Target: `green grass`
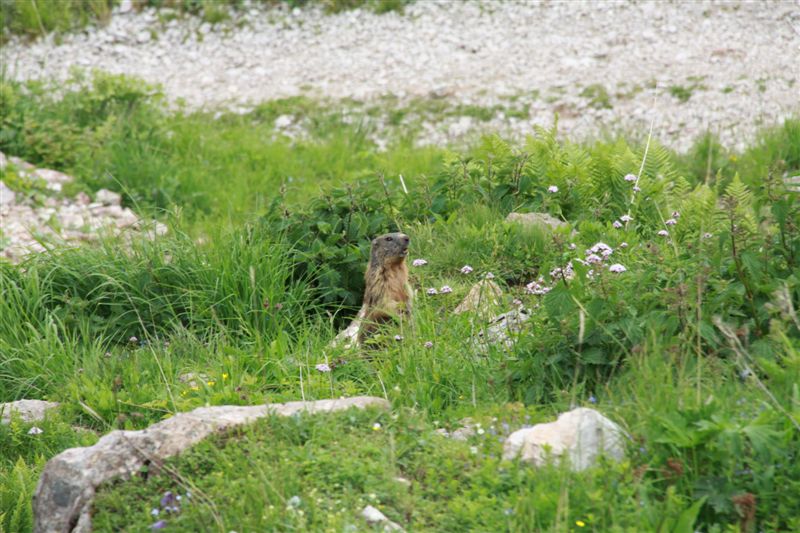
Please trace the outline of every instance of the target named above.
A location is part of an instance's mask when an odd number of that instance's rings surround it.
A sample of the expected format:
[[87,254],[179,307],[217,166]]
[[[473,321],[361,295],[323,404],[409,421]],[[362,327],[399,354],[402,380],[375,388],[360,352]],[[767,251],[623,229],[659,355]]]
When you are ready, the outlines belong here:
[[[181,477],[160,474],[102,488],[95,522],[99,530],[146,530],[165,490],[196,494],[169,523],[177,530],[283,530],[338,531],[363,526],[357,514],[368,501],[409,530],[575,531],[744,531],[750,526],[737,497],[755,494],[757,530],[793,530],[800,527],[799,440],[800,333],[796,317],[800,293],[800,198],[783,190],[779,178],[800,172],[800,122],[794,119],[765,131],[749,149],[735,153],[708,136],[680,156],[652,143],[635,195],[624,175],[639,172],[645,146],[620,140],[576,145],[544,130],[517,146],[491,136],[463,152],[415,147],[413,136],[393,136],[383,152],[369,138],[368,105],[293,99],[269,103],[243,116],[167,111],[155,90],[126,78],[98,75],[91,82],[77,80],[56,100],[45,86],[0,85],[0,151],[76,174],[77,181],[67,193],[110,185],[143,215],[155,214],[170,225],[170,233],[155,240],[105,238],[99,245],[42,254],[19,266],[0,263],[0,401],[39,397],[63,403],[34,436],[20,420],[0,428],[0,529],[30,531],[30,497],[45,461],[67,447],[86,445],[113,428],[136,429],[201,405],[244,404],[367,394],[389,398],[392,411],[268,420],[207,442],[169,463]],[[632,435],[627,460],[577,475],[555,466],[538,471],[500,460],[501,436],[528,423],[550,420],[571,406],[593,404]],[[386,326],[380,347],[365,353],[328,348],[330,340],[359,304],[370,236],[398,228],[412,236],[412,258],[426,258],[428,265],[410,269],[417,296],[412,324]],[[451,312],[474,283],[490,271],[504,290],[503,310],[519,298],[533,315],[513,349],[480,353],[471,340],[481,323]],[[555,233],[504,223],[511,210],[547,212],[570,223]],[[434,436],[436,427],[455,427],[465,415],[481,423],[486,433],[464,444]],[[609,261],[628,268],[622,275],[577,263],[598,240],[616,249]],[[275,120],[283,114],[304,125],[305,136],[290,140],[275,129]],[[527,293],[524,285],[539,278],[553,290],[543,296]],[[549,272],[572,260],[576,277],[565,281]],[[386,101],[375,113],[402,115],[396,102]],[[427,297],[426,289],[446,286],[454,292]],[[628,212],[634,219],[625,227],[612,225]],[[314,370],[323,361],[335,368],[328,374]],[[190,371],[198,376],[193,385],[180,377]]]

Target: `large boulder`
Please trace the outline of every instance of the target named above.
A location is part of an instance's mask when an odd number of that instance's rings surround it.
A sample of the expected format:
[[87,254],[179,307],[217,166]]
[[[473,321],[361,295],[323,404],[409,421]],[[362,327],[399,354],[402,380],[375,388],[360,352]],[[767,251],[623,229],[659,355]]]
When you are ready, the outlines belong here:
[[11,421],[12,413],[18,415],[22,421],[30,423],[38,421],[45,418],[46,411],[58,407],[59,403],[39,400],[17,400],[19,401],[4,403],[0,404],[0,420],[3,424],[7,424]]
[[43,471],[33,499],[34,521],[34,533],[48,533],[91,532],[91,505],[97,488],[103,483],[117,477],[129,478],[147,463],[155,463],[178,454],[212,434],[255,421],[269,415],[290,416],[299,413],[320,413],[370,407],[389,408],[387,400],[374,397],[354,397],[350,398],[252,406],[223,406],[199,408],[187,413],[181,413],[140,431],[113,431],[103,437],[93,446],[66,450],[49,461]]
[[529,428],[519,430],[511,434],[504,445],[503,459],[512,459],[518,456],[523,460],[538,466],[545,464],[550,456],[557,458],[568,457],[570,468],[574,471],[581,471],[596,464],[598,458],[602,455],[618,461],[624,458],[626,434],[618,425],[595,410],[587,408],[577,408],[559,415],[555,422],[539,424]]

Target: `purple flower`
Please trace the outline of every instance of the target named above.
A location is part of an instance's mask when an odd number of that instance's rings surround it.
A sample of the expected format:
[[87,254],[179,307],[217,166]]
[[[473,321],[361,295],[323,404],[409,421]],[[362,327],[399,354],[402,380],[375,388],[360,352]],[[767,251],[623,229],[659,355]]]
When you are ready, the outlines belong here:
[[412,261],[412,266],[416,267],[421,266],[427,265],[429,263],[424,259],[419,258]]
[[429,295],[434,295],[438,294],[438,292],[436,288],[428,288],[425,292]]
[[630,182],[636,182],[637,180],[637,179],[636,175],[632,174],[627,174],[624,178],[625,181]]
[[601,257],[596,254],[591,254],[586,258],[586,262],[590,264],[597,264],[602,262],[603,260]]
[[674,218],[670,218],[666,220],[665,223],[668,226],[673,226],[677,224],[677,220]]
[[38,435],[43,433],[44,431],[40,428],[36,426],[33,426],[29,429],[28,434],[31,435]]
[[530,294],[539,295],[543,295],[548,293],[552,288],[543,285],[542,282],[543,280],[541,278],[538,280],[530,283],[526,285],[526,292]]
[[620,220],[623,222],[629,222],[633,220],[633,218],[629,215],[625,214],[620,217]]
[[174,494],[170,491],[166,491],[168,492],[165,492],[160,501],[161,507],[168,507],[174,504],[175,503],[175,499]]
[[153,508],[150,513],[153,517],[157,517],[159,515],[160,511],[159,509],[155,508]]
[[593,404],[596,404],[597,402],[597,400],[595,396],[594,395],[590,395],[590,396],[588,399],[589,402]]
[[613,249],[603,242],[599,242],[594,245],[588,250],[586,252],[587,255],[594,254],[600,254],[605,258],[609,256],[613,253]]
[[465,265],[461,268],[460,272],[463,274],[470,274],[472,271],[473,273],[473,268],[469,265]]
[[520,299],[516,298],[512,301],[512,304],[518,307],[523,305],[523,303]]
[[329,365],[325,363],[320,363],[315,366],[316,370],[323,373],[326,373],[331,371],[331,369]]
[[151,531],[152,530],[158,530],[163,529],[167,526],[167,522],[164,520],[159,520],[150,526]]
[[641,190],[641,188],[637,186],[634,186],[632,190],[635,192],[640,192]]
[[617,263],[609,266],[609,271],[615,273],[622,273],[627,271],[626,267],[621,264]]
[[620,243],[619,247],[622,248],[626,248],[628,247],[628,243],[627,242],[624,242]]
[[658,235],[663,237],[667,237],[669,234],[670,233],[666,230],[664,230],[662,229],[657,232]]
[[450,286],[446,285],[442,287],[441,287],[439,291],[439,292],[443,294],[447,294],[452,292],[452,288]]
[[428,341],[424,343],[424,347],[429,349],[433,347],[433,343],[430,341]]
[[622,228],[623,226],[623,224],[619,221],[617,220],[613,222],[612,226],[617,229]]
[[677,211],[673,211],[671,215],[673,218],[677,218],[676,219],[680,217],[680,213]]
[[398,342],[403,340],[403,337],[400,335],[395,335],[394,338],[395,341],[399,341]]
[[553,193],[557,193],[559,189],[558,188],[557,186],[553,185],[552,185],[548,187],[548,192]]

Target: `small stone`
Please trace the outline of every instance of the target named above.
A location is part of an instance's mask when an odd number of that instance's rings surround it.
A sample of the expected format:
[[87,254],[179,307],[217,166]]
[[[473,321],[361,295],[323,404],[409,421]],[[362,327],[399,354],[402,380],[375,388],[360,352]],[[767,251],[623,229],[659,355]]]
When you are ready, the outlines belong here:
[[369,525],[383,525],[383,530],[387,532],[392,531],[405,531],[402,527],[391,521],[379,510],[371,505],[367,505],[362,511],[361,515]]
[[11,206],[16,204],[16,196],[15,192],[10,189],[3,181],[0,181],[0,207],[4,207]]
[[511,212],[506,218],[506,222],[514,222],[519,223],[525,226],[543,226],[556,229],[567,225],[567,223],[556,218],[547,213],[523,213]]
[[95,201],[107,206],[112,205],[120,205],[121,201],[121,195],[117,193],[111,191],[107,189],[99,189],[95,195]]
[[29,423],[43,420],[47,411],[56,408],[60,404],[53,402],[38,400],[18,400],[18,401],[0,404],[0,420],[3,424],[7,424],[11,421],[12,412],[18,414],[21,420]]

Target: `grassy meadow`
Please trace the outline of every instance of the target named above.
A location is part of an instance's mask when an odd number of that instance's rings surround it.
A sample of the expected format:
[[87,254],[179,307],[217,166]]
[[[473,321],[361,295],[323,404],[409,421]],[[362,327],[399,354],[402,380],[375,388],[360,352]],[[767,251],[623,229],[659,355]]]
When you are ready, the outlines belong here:
[[[200,444],[157,473],[103,487],[96,501],[94,523],[97,531],[146,531],[161,520],[174,531],[369,531],[358,513],[370,503],[409,531],[795,531],[800,529],[800,196],[786,189],[782,179],[800,173],[800,121],[792,119],[766,130],[743,152],[729,151],[707,135],[686,154],[676,154],[642,135],[578,145],[554,129],[541,129],[519,144],[489,135],[468,149],[416,146],[412,130],[391,129],[385,150],[376,146],[370,107],[357,102],[275,101],[244,114],[205,114],[167,106],[157,89],[127,78],[97,74],[73,79],[58,96],[45,84],[0,83],[0,151],[77,177],[63,194],[107,188],[123,193],[123,203],[170,226],[167,235],[151,240],[104,239],[100,244],[32,256],[21,265],[0,264],[0,402],[33,397],[62,403],[35,431],[18,419],[0,427],[0,532],[31,531],[31,497],[44,462],[67,447],[89,445],[111,429],[139,429],[196,406],[271,402],[368,394],[390,399],[392,411],[269,419]],[[572,474],[563,464],[536,469],[500,458],[503,440],[515,429],[549,420],[573,406],[591,406],[621,424],[631,436],[626,460]],[[379,348],[361,352],[327,346],[359,307],[370,237],[399,229],[411,235],[411,258],[428,262],[410,269],[417,293],[413,323],[386,327]],[[533,316],[511,350],[478,350],[472,340],[486,317],[451,313],[474,283],[490,275],[506,292],[498,312],[523,304]],[[511,211],[546,212],[569,223],[553,231],[504,222]],[[466,416],[481,427],[466,443],[445,439],[434,430],[459,427]],[[293,138],[274,125],[284,115],[305,125]],[[7,171],[6,183],[24,193],[36,194]],[[182,500],[162,502],[168,491]]]

